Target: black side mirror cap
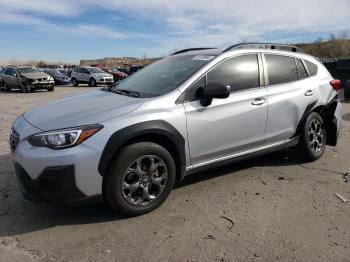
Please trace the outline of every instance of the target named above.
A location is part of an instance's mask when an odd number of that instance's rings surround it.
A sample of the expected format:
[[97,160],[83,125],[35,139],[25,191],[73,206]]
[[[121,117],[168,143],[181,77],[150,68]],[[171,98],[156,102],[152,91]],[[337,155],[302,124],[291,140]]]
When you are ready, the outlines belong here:
[[230,91],[230,86],[225,86],[221,84],[215,83],[211,83],[207,85],[207,86],[199,88],[196,93],[196,97],[200,99],[201,104],[204,106],[209,106],[211,103],[213,98],[224,99],[229,97],[231,90]]

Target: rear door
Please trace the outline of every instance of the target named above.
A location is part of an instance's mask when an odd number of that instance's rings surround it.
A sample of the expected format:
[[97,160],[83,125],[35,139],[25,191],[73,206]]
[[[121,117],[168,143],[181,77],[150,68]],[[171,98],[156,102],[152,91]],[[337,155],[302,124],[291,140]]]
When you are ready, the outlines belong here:
[[266,88],[268,95],[268,114],[266,136],[266,143],[271,144],[276,143],[290,139],[295,133],[298,125],[306,109],[317,101],[317,88],[311,85],[303,62],[299,59],[291,56],[270,54],[264,54],[264,60],[266,81],[267,85]]
[[[265,137],[267,114],[267,93],[264,87],[260,87],[260,80],[261,80],[259,67],[260,61],[257,54],[250,54],[231,58],[216,66],[189,88],[186,94],[186,101],[184,104],[186,112],[189,147],[191,159],[191,163],[194,167],[229,158],[256,148],[263,146],[265,142]],[[229,97],[225,99],[213,99],[212,104],[206,107],[202,106],[200,102],[195,95],[197,89],[209,83],[218,83],[231,87],[231,93]]]

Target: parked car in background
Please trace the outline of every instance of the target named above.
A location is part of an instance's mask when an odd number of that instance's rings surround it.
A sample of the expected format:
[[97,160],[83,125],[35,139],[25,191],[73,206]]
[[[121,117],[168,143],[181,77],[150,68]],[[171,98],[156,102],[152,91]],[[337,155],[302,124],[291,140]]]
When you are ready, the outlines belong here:
[[129,72],[128,68],[124,67],[116,67],[117,70],[126,74],[128,74],[128,70]]
[[57,69],[44,68],[44,72],[53,77],[56,85],[66,85],[71,83],[71,79],[63,74]]
[[136,65],[130,65],[128,72],[128,75],[130,75],[142,69],[143,67],[144,66]]
[[115,83],[124,79],[129,75],[125,73],[118,70],[119,69],[113,68],[112,69],[106,68],[100,68],[103,70],[107,73],[111,74],[113,77],[113,82]]
[[40,89],[46,89],[49,91],[54,91],[54,85],[55,83],[53,77],[45,73],[38,70],[37,68],[29,66],[7,67],[1,72],[0,77],[0,86],[2,90],[9,91],[12,89],[21,89],[25,93]]
[[58,68],[60,69],[57,69],[60,73],[66,76],[69,76],[67,74],[68,70],[63,68]]
[[77,86],[81,83],[88,83],[90,87],[91,86],[96,86],[99,84],[105,84],[110,85],[114,83],[113,81],[113,77],[112,75],[107,73],[101,69],[96,67],[78,67],[73,70],[71,74],[71,81],[73,85],[73,86]]

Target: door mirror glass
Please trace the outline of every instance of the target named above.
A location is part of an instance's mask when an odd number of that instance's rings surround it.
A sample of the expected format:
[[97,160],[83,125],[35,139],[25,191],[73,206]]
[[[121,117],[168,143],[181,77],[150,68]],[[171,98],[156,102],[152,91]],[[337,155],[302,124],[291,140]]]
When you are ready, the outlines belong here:
[[207,86],[199,88],[196,93],[196,97],[200,99],[201,104],[204,106],[209,106],[211,103],[213,98],[223,99],[229,97],[230,93],[230,86],[226,86],[221,84],[215,83],[211,83],[207,85]]

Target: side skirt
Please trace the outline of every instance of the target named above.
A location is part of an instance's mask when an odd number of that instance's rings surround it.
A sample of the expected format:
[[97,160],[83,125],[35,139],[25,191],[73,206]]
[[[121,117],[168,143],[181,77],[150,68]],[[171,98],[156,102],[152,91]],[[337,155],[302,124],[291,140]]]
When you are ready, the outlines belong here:
[[196,166],[191,166],[187,168],[185,176],[202,171],[216,167],[234,163],[237,162],[256,157],[270,153],[285,149],[292,147],[297,146],[299,141],[299,136],[296,136],[284,142],[276,145],[264,147],[265,148],[255,150],[255,151],[242,154],[233,155],[228,158],[221,160],[219,159],[214,162],[206,163],[201,163]]

